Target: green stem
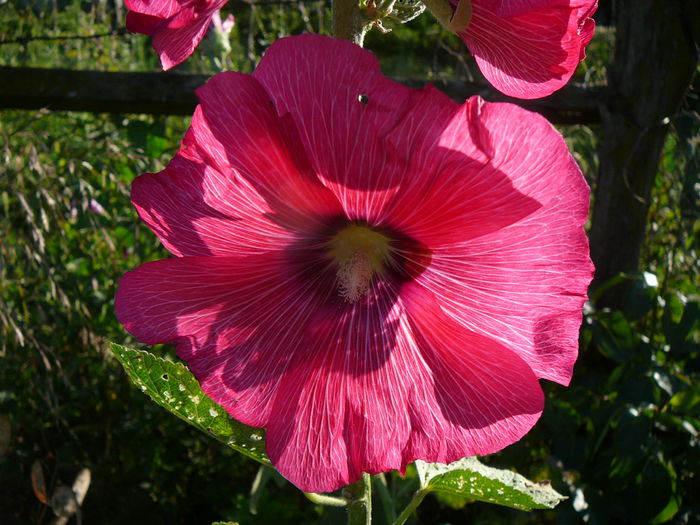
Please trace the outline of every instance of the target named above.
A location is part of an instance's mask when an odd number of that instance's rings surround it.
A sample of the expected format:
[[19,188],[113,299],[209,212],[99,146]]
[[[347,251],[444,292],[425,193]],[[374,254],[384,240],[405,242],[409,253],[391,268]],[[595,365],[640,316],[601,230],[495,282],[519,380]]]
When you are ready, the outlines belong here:
[[443,27],[449,31],[457,33],[464,31],[471,21],[472,15],[472,5],[471,0],[460,0],[456,8],[453,8],[451,4],[448,0],[422,0],[428,10],[436,17]]
[[412,499],[407,506],[399,516],[393,523],[393,525],[403,525],[420,504],[429,492],[429,490],[425,489],[420,489],[415,492]]
[[357,482],[345,488],[352,496],[348,509],[348,516],[347,525],[371,525],[372,511],[372,481],[369,474],[363,473],[363,477]]
[[249,510],[251,514],[255,515],[257,514],[258,506],[266,485],[272,474],[272,469],[264,465],[260,465],[251,487],[249,503]]
[[358,4],[358,0],[334,0],[332,9],[333,33],[335,37],[351,41],[362,47],[365,35],[369,28],[369,22],[363,15]]
[[393,523],[396,518],[396,510],[394,501],[389,491],[385,475],[381,473],[374,478],[376,488],[384,510],[385,518],[387,524]]
[[346,507],[351,503],[347,499],[330,496],[324,494],[312,493],[308,493],[304,492],[304,494],[308,499],[314,503],[327,506]]

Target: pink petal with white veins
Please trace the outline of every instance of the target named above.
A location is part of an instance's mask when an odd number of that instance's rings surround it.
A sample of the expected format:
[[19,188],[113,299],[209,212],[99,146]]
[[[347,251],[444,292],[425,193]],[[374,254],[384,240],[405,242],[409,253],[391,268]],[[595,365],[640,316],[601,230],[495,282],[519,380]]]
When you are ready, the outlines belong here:
[[[331,491],[358,480],[362,472],[375,473],[396,469],[403,471],[408,463],[420,458],[429,461],[449,462],[466,456],[493,452],[522,437],[538,419],[542,409],[543,395],[535,377],[525,363],[494,341],[464,330],[439,311],[439,307],[417,289],[414,298],[408,298],[408,306],[387,303],[384,315],[365,315],[356,307],[352,323],[328,323],[328,331],[317,331],[314,339],[306,342],[311,349],[307,359],[290,369],[282,382],[271,413],[267,434],[268,454],[282,474],[304,491]],[[384,333],[382,337],[365,338],[346,328],[366,326],[370,334]],[[377,323],[382,316],[384,327]],[[402,302],[407,298],[402,290]]]
[[184,0],[125,0],[125,7],[131,12],[138,14],[142,14],[163,19],[167,19],[173,16],[183,9]]
[[[540,203],[514,188],[508,174],[501,171],[497,163],[492,163],[493,147],[488,130],[478,125],[480,108],[485,102],[476,96],[460,107],[435,90],[425,89],[423,98],[416,97],[414,121],[397,126],[387,138],[393,152],[403,151],[407,158],[404,162],[412,167],[413,177],[407,177],[401,192],[396,194],[382,217],[385,222],[433,249],[446,244],[458,243],[499,230],[527,216],[541,207]],[[524,112],[519,117],[525,122],[540,118]],[[422,130],[413,134],[398,132],[410,128]]]
[[183,142],[184,148],[162,173],[141,175],[133,184],[132,200],[142,218],[158,235],[166,247],[175,255],[241,255],[280,248],[294,241],[293,233],[322,228],[324,218],[340,215],[343,210],[333,194],[308,173],[308,163],[298,145],[295,130],[284,128],[289,124],[277,116],[259,83],[252,77],[235,73],[220,74],[197,91],[204,102],[195,112],[190,129]]
[[415,91],[388,79],[381,74],[377,60],[370,52],[361,49],[349,42],[316,35],[302,35],[294,38],[280,40],[268,50],[253,75],[265,87],[280,114],[288,113],[294,120],[314,172],[338,197],[350,218],[371,219],[397,190],[406,173],[406,167],[395,163],[382,146],[382,139],[411,109]]
[[308,355],[309,350],[300,341],[311,317],[316,315],[316,294],[310,293],[292,276],[286,254],[280,251],[262,256],[238,257],[192,257],[168,259],[145,264],[123,276],[119,283],[115,308],[118,319],[131,334],[148,344],[174,342],[179,356],[187,361],[206,394],[224,407],[232,416],[249,425],[262,426],[267,424],[270,404],[290,362],[301,359],[298,354]]
[[159,56],[163,69],[168,70],[182,62],[189,57],[204,37],[215,13],[225,4],[227,0],[197,0],[193,2],[184,0],[126,0],[127,14],[127,28],[134,32],[153,35],[152,44]]
[[290,228],[310,228],[310,222],[316,218],[334,216],[342,212],[339,202],[332,192],[323,186],[312,171],[294,122],[287,116],[278,116],[264,87],[252,76],[230,72],[217,75],[197,91],[201,104],[201,112],[194,121],[185,143],[194,143],[201,157],[208,158],[222,169],[233,169],[263,197],[277,216],[278,220]]
[[584,47],[591,39],[594,23],[590,18],[598,3],[594,0],[545,0],[541,1],[529,0],[508,3],[485,0],[473,0],[473,15],[470,25],[459,34],[475,58],[484,76],[498,89],[507,95],[528,99],[543,97],[562,87],[573,74],[579,62],[584,56]]
[[[532,213],[511,225],[476,238],[433,249],[430,266],[416,280],[438,296],[444,309],[466,328],[498,340],[517,351],[519,356],[528,362],[538,376],[565,384],[569,382],[578,347],[578,327],[581,321],[581,309],[594,270],[588,255],[588,243],[583,228],[587,215],[588,186],[558,133],[545,119],[509,104],[484,104],[478,120],[494,146],[491,164],[505,174],[512,184],[512,190],[538,203],[539,207]],[[483,195],[488,209],[490,197],[487,192]],[[499,206],[493,206],[493,214],[499,213]],[[481,206],[477,198],[475,207]]]
[[294,239],[292,234],[270,219],[272,211],[263,198],[232,170],[220,171],[209,165],[178,155],[171,161],[166,169],[157,174],[143,174],[134,181],[132,187],[132,201],[141,218],[156,233],[163,244],[172,253],[179,256],[234,256],[252,254],[277,249]]

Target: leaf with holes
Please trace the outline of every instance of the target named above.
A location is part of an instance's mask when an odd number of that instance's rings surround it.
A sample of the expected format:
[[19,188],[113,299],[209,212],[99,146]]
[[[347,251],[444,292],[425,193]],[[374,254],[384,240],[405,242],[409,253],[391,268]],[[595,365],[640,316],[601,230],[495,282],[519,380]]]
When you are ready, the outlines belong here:
[[422,489],[427,492],[439,492],[457,495],[476,500],[528,511],[536,509],[552,509],[566,498],[555,491],[548,482],[535,483],[512,471],[494,468],[482,464],[475,458],[469,457],[447,465],[426,463],[421,461],[415,461]]
[[185,421],[245,455],[266,465],[271,465],[265,453],[264,430],[247,426],[231,418],[226,411],[203,393],[198,382],[189,370],[181,364],[159,358],[147,352],[128,348],[112,343],[111,350],[136,386],[151,397],[151,399]]

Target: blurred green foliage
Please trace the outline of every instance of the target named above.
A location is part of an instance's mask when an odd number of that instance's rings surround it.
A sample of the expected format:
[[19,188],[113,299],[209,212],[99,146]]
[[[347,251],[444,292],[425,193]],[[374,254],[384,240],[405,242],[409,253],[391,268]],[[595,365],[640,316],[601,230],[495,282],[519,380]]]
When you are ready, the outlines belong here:
[[[82,467],[90,468],[93,479],[82,510],[85,523],[206,523],[224,519],[242,523],[340,523],[343,511],[315,506],[275,473],[250,497],[258,466],[167,413],[134,388],[108,350],[107,341],[136,345],[114,319],[112,307],[116,282],[125,271],[166,254],[149,230],[139,223],[128,199],[129,184],[140,172],[160,170],[175,151],[189,120],[184,118],[35,111],[0,112],[0,236],[0,481],[0,514],[3,523],[50,523],[52,511],[38,499],[32,486],[32,465],[45,475],[48,495],[60,484],[69,484]],[[445,496],[429,497],[418,510],[420,523],[700,523],[700,444],[700,270],[697,263],[700,246],[699,110],[697,85],[684,109],[674,120],[657,178],[640,272],[611,281],[609,287],[630,283],[627,305],[618,312],[596,308],[595,297],[587,308],[581,338],[581,356],[570,388],[544,384],[548,399],[543,419],[525,439],[484,461],[512,468],[533,480],[551,479],[555,489],[571,497],[555,510],[530,514]],[[268,44],[287,33],[329,32],[328,3],[318,2],[237,7],[229,57],[218,56],[215,43],[208,42],[180,69],[205,73],[228,67],[250,72]],[[443,32],[426,14],[387,35],[372,30],[366,45],[379,53],[385,73],[397,77],[473,79],[479,75],[458,39]],[[0,63],[7,65],[117,70],[158,70],[157,61],[146,36],[116,34],[110,37],[0,44]],[[123,25],[123,15],[108,1],[11,0],[0,7],[0,42],[30,36],[88,35],[113,32]],[[597,166],[597,129],[584,126],[562,128],[570,147],[592,183]],[[612,38],[610,29],[597,34],[578,78],[593,83],[603,81]],[[400,504],[410,498],[410,489],[392,472],[386,486]],[[155,349],[172,359],[171,350]]]

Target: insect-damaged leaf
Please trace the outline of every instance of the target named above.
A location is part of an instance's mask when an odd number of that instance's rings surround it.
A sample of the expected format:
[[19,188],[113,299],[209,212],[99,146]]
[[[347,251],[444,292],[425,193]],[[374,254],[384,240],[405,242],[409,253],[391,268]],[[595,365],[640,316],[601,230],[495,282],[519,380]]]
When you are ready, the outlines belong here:
[[421,461],[415,462],[423,490],[454,494],[472,499],[501,505],[521,510],[548,509],[552,508],[566,498],[555,491],[548,482],[535,483],[512,471],[494,468],[482,464],[475,458],[469,457],[447,465],[426,463]]
[[270,462],[265,453],[264,430],[247,426],[231,418],[227,412],[203,393],[199,384],[191,372],[181,364],[166,360],[144,351],[136,350],[111,343],[111,350],[136,386],[151,397],[151,399],[185,421],[238,451],[268,466]]

